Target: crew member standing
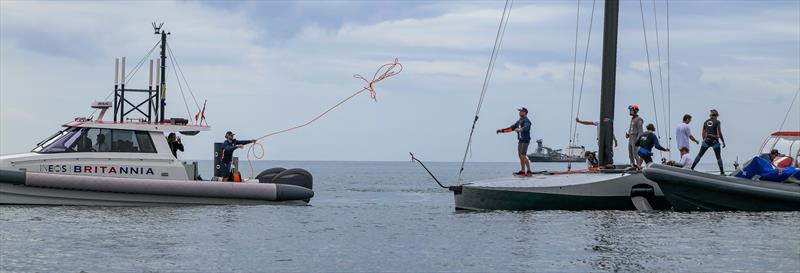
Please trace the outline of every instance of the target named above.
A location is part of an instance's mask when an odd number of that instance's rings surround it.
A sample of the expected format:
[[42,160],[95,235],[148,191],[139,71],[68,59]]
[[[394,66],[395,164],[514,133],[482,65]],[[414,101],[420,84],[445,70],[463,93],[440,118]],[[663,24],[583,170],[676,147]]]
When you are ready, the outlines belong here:
[[516,132],[518,139],[518,155],[520,162],[521,170],[513,175],[524,175],[528,176],[532,175],[532,171],[530,167],[530,163],[527,157],[527,151],[531,139],[530,132],[532,125],[531,121],[527,118],[528,110],[524,107],[518,108],[519,116],[519,120],[507,128],[497,130],[496,133]]
[[227,177],[225,177],[225,181],[230,181],[232,177],[231,169],[231,165],[233,157],[233,153],[236,149],[243,148],[247,144],[252,144],[256,143],[256,140],[240,141],[234,138],[235,134],[229,130],[225,135],[226,140],[223,142],[222,147],[220,169],[222,173],[227,174]]
[[[719,169],[721,175],[725,175],[721,155],[721,148],[725,148],[726,146],[724,138],[721,132],[721,123],[718,119],[719,115],[717,109],[712,109],[709,114],[710,118],[704,122],[703,126],[702,135],[704,139],[699,152],[691,168],[693,170],[701,159],[707,149],[712,148],[714,151]],[[721,141],[721,147],[719,146]]]
[[677,125],[675,131],[677,147],[680,151],[683,147],[689,150],[689,139],[697,144],[699,144],[699,141],[695,139],[690,130],[689,123],[691,122],[692,116],[686,113],[683,117],[683,122]]
[[638,152],[638,148],[636,144],[638,140],[643,133],[643,119],[638,115],[639,109],[638,105],[634,104],[628,106],[629,113],[631,117],[630,124],[625,136],[629,139],[628,149],[628,153],[631,166],[637,166],[639,159]]

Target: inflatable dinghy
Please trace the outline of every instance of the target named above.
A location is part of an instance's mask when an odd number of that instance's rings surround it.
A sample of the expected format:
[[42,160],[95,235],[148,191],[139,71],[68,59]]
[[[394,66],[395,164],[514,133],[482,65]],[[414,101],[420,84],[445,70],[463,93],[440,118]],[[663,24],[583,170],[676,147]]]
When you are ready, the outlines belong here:
[[[306,204],[315,193],[309,188],[291,184],[247,182],[240,183],[224,182],[167,180],[55,174],[5,170],[0,170],[0,204],[69,205],[115,205],[124,206],[193,205],[260,204],[286,203],[293,204]],[[288,176],[275,175],[275,178],[291,181],[311,181],[308,179],[292,179]]]
[[662,165],[653,164],[643,171],[645,177],[658,183],[661,190],[675,211],[800,211],[800,185],[789,183],[753,180],[749,179],[717,175]]

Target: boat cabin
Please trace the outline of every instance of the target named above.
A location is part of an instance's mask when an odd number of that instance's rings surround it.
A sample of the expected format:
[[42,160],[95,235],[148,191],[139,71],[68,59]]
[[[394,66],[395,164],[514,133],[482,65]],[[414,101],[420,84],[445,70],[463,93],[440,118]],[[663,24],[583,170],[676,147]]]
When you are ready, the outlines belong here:
[[29,153],[4,156],[0,162],[1,168],[25,170],[35,172],[138,178],[146,178],[176,180],[194,180],[198,177],[196,163],[186,164],[177,159],[172,153],[166,138],[170,132],[179,132],[185,135],[194,135],[201,131],[207,131],[211,128],[206,126],[166,123],[148,123],[130,122],[120,123],[96,121],[79,121],[64,124],[65,128],[42,141]]

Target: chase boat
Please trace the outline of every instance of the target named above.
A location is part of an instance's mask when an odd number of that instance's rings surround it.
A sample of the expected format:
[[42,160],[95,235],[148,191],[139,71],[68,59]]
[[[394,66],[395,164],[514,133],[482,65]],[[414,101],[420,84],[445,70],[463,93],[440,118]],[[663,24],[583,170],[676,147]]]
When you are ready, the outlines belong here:
[[744,164],[744,168],[740,170],[733,176],[720,176],[672,167],[654,164],[644,170],[644,175],[649,179],[657,182],[675,211],[800,211],[800,164],[797,163],[800,158],[800,132],[789,132],[784,131],[772,133],[760,150],[762,155],[767,154],[773,149],[788,152],[787,156],[779,159],[793,166],[774,166],[761,155]]
[[[167,33],[154,24],[156,34],[160,36],[161,54],[160,59],[150,61],[149,87],[145,89],[126,88],[125,59],[115,68],[114,102],[96,102],[91,106],[100,111],[98,118],[78,118],[64,125],[64,129],[41,142],[29,153],[0,156],[0,204],[132,206],[252,204],[307,204],[313,196],[313,177],[306,170],[275,168],[266,170],[253,178],[238,182],[223,182],[217,177],[209,181],[200,181],[196,162],[183,163],[174,156],[165,137],[168,132],[178,132],[185,135],[194,135],[211,129],[198,114],[194,124],[183,118],[165,119],[166,85]],[[113,108],[113,121],[104,121],[103,117],[109,108]],[[142,92],[146,98],[138,103],[131,98],[142,97]],[[160,82],[153,87],[153,73]],[[141,114],[140,118],[128,118],[132,114]]]

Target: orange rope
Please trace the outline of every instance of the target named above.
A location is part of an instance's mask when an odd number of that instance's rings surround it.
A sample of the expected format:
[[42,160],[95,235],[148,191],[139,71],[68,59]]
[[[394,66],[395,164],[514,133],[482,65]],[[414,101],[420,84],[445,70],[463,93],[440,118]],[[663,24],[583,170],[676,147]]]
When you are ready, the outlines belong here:
[[[354,97],[366,91],[370,91],[370,97],[375,101],[377,101],[377,93],[375,90],[375,84],[383,80],[396,75],[403,71],[403,66],[396,57],[394,62],[385,64],[379,67],[373,76],[372,80],[368,80],[359,74],[355,74],[353,77],[364,81],[367,84],[360,90],[347,97],[307,122],[299,125],[267,134],[255,139],[255,141],[304,127],[318,120],[330,112]],[[258,143],[253,143],[248,150],[247,154],[247,158],[251,173],[251,178],[254,177],[254,171],[252,163],[251,156],[256,159],[262,159],[264,156],[264,149],[262,144]],[[258,147],[259,151],[253,147]]]

